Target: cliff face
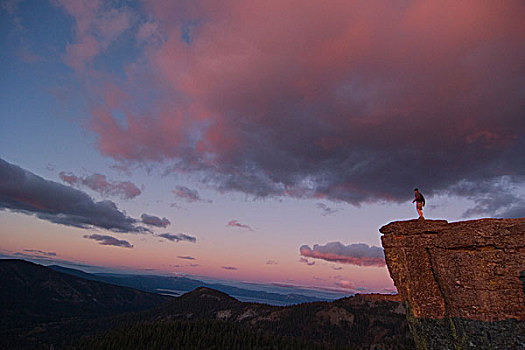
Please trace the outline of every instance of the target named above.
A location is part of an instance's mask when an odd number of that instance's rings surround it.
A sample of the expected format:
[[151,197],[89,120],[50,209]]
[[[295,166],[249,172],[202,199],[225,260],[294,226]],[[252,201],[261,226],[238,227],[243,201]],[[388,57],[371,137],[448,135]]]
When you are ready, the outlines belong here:
[[407,221],[390,223],[380,229],[387,265],[402,300],[406,303],[413,333],[420,348],[450,349],[469,348],[515,349],[525,348],[525,287],[523,279],[525,272],[525,219],[483,219],[479,220],[452,223],[442,220]]

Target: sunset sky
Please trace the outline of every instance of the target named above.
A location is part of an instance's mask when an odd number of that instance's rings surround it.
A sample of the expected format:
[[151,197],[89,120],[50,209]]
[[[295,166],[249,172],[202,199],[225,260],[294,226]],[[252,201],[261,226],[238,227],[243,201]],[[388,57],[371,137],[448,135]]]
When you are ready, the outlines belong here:
[[378,229],[390,221],[417,218],[412,202],[414,186],[426,196],[425,218],[453,221],[484,217],[525,217],[525,1],[520,1],[180,0],[37,0],[0,0],[0,255],[82,267],[145,273],[170,273],[237,281],[286,284],[338,290],[345,293],[394,291],[384,262]]

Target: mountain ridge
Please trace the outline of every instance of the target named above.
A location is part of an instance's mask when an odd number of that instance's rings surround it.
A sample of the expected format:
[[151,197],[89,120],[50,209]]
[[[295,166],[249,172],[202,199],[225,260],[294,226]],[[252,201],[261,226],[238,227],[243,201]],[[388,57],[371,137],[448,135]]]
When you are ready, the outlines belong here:
[[[0,347],[4,349],[48,349],[52,346],[57,349],[88,349],[97,348],[103,344],[126,344],[133,338],[137,349],[151,349],[159,341],[165,341],[167,348],[179,349],[180,342],[189,341],[198,344],[207,344],[215,338],[222,343],[216,349],[229,349],[228,344],[236,344],[234,348],[248,344],[264,344],[257,348],[265,349],[278,347],[294,349],[334,349],[376,345],[386,349],[408,349],[413,347],[402,303],[390,300],[368,300],[362,297],[349,297],[330,302],[317,302],[286,306],[274,306],[265,304],[242,302],[222,292],[206,287],[200,287],[179,297],[168,297],[85,279],[58,272],[46,267],[22,261],[0,261],[1,299],[3,306],[17,299],[10,309],[1,309],[2,329],[0,333]],[[128,294],[155,298],[155,305],[151,308],[135,311],[126,309],[126,299],[121,300],[122,309],[114,308],[103,311],[99,308],[112,303],[117,296],[123,297]],[[92,296],[106,297],[91,307],[78,307],[92,301]],[[33,309],[34,304],[29,298],[40,295],[40,299],[34,301],[44,309]],[[49,303],[57,294],[62,295],[62,299]],[[79,289],[69,293],[62,293],[74,287]],[[54,306],[61,304],[62,310],[53,310]],[[18,293],[24,288],[32,292]],[[109,294],[97,293],[98,288]],[[10,318],[20,322],[4,321]],[[152,334],[156,334],[156,338],[147,338]]]
[[[48,314],[55,314],[60,312],[68,314],[66,308],[77,308],[83,312],[109,313],[141,310],[167,301],[171,298],[157,294],[140,291],[132,288],[116,286],[98,281],[93,281],[63,273],[57,272],[44,266],[18,259],[0,259],[0,275],[4,281],[0,287],[0,304],[4,313],[15,307],[23,306],[28,308],[36,316],[40,315],[44,317]],[[108,295],[113,298],[107,299]],[[72,309],[73,313],[78,311]]]

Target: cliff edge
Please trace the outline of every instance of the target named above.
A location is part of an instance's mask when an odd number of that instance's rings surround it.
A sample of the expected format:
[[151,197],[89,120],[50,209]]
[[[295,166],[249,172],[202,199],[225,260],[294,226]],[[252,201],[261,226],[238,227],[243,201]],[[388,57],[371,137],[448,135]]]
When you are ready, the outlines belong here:
[[405,303],[412,332],[419,349],[525,349],[525,218],[519,219],[485,219],[451,223],[443,220],[414,220],[391,223],[380,228],[387,266],[401,298]]

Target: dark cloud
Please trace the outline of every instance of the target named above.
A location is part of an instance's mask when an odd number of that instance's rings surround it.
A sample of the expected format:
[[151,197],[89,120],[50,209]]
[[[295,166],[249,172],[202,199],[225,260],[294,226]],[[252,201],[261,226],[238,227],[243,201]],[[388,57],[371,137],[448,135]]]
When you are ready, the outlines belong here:
[[114,237],[106,235],[93,234],[91,235],[84,235],[83,237],[87,239],[91,239],[99,242],[100,245],[108,245],[122,247],[129,248],[133,248],[133,245],[129,243],[130,242],[124,240],[120,240]]
[[178,186],[171,192],[177,197],[185,200],[188,202],[195,202],[200,201],[207,202],[211,202],[210,200],[206,200],[202,199],[197,191],[184,186]]
[[239,222],[237,221],[239,220],[232,220],[227,223],[227,226],[232,227],[234,227],[246,229],[250,231],[254,231],[253,230],[249,225],[243,224]]
[[384,266],[385,264],[384,253],[382,248],[361,243],[355,244],[351,244],[346,246],[339,242],[330,242],[323,246],[315,244],[312,249],[306,245],[300,246],[300,254],[305,257],[320,259],[328,261],[363,266]]
[[32,253],[38,256],[55,256],[58,255],[54,252],[48,252],[40,250],[32,249],[24,249],[23,251],[28,253]]
[[265,263],[268,265],[276,265],[279,263],[273,260],[269,260]]
[[194,243],[196,242],[196,238],[192,236],[183,233],[175,234],[167,233],[165,233],[157,235],[171,241],[175,241],[177,242],[182,241],[186,241]]
[[463,217],[484,216],[510,218],[525,217],[525,201],[523,198],[524,190],[514,187],[509,177],[505,176],[497,180],[473,182],[464,180],[451,187],[453,193],[471,200],[475,203],[474,206],[463,213]]
[[191,256],[177,256],[177,258],[187,260],[195,260],[197,259]]
[[227,270],[238,270],[238,269],[237,267],[229,266],[223,266],[220,268]]
[[141,190],[134,184],[128,181],[121,182],[108,180],[105,175],[99,174],[96,173],[86,177],[79,177],[70,173],[62,172],[59,173],[59,177],[65,182],[71,185],[77,185],[75,186],[83,185],[103,195],[107,195],[118,196],[123,199],[131,199],[141,194]]
[[165,228],[172,223],[166,218],[162,218],[162,219],[156,216],[150,215],[144,213],[141,215],[141,219],[144,224],[150,225],[152,226]]
[[327,206],[326,204],[322,203],[316,203],[317,208],[321,209],[322,211],[322,215],[325,216],[333,214],[339,211],[338,209],[335,209]]
[[152,232],[148,229],[137,225],[137,220],[127,216],[117,208],[116,204],[108,200],[96,202],[85,193],[76,189],[45,179],[19,167],[0,159],[0,209],[9,209],[16,212],[35,215],[40,219],[59,224],[87,229],[98,228],[119,232],[139,233]]

